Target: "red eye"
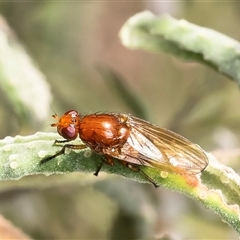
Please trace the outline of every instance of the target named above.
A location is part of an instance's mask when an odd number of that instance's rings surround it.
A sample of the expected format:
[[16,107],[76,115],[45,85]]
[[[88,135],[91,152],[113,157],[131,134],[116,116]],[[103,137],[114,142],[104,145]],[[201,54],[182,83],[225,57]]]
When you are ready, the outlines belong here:
[[58,129],[58,133],[64,138],[68,140],[73,140],[77,138],[78,133],[76,129],[73,125],[70,125],[70,126],[62,128],[60,128]]

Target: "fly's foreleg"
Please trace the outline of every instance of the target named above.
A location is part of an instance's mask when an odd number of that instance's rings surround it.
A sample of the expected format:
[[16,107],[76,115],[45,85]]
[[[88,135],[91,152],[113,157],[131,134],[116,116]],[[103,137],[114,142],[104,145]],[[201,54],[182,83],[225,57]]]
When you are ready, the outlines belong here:
[[[63,154],[65,154],[66,149],[69,148],[67,149],[72,149],[79,150],[87,148],[87,146],[83,144],[79,145],[69,144],[65,144],[60,151],[55,153],[54,155],[50,156],[47,157],[42,159],[39,164],[41,165],[59,156]],[[69,140],[64,141],[66,140],[60,141],[62,140],[56,140],[54,143],[54,144],[59,143],[68,142]]]

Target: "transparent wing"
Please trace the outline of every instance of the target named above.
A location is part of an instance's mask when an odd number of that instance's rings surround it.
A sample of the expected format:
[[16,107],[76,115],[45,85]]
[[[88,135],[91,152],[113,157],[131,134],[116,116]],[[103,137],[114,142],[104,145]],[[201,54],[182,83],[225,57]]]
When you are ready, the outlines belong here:
[[208,158],[202,149],[197,145],[191,142],[185,138],[169,130],[158,127],[136,117],[128,116],[127,124],[131,127],[131,132],[127,141],[121,149],[121,152],[117,158],[131,163],[136,164],[154,167],[171,172],[182,174],[196,174],[205,169],[208,164]]

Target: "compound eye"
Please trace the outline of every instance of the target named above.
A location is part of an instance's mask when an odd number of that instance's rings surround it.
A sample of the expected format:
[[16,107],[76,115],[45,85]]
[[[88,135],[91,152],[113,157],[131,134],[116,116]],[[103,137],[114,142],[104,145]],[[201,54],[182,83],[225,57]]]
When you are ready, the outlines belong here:
[[58,129],[58,133],[64,138],[68,140],[73,140],[77,138],[78,133],[75,127],[71,125],[70,126],[62,128],[60,128]]
[[73,118],[77,117],[78,115],[79,117],[79,113],[75,110],[70,110],[66,112],[65,111],[64,115],[68,115],[72,117]]

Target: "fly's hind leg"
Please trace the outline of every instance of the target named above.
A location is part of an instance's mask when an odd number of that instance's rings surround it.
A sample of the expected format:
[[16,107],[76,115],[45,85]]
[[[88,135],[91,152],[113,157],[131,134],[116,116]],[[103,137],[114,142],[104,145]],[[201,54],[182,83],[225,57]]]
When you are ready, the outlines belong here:
[[154,180],[150,177],[143,171],[137,166],[129,163],[125,163],[127,164],[123,164],[127,167],[133,170],[133,171],[140,172],[149,182],[153,184],[155,188],[159,187],[160,186],[156,184]]

